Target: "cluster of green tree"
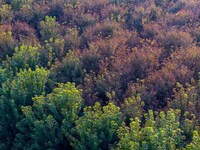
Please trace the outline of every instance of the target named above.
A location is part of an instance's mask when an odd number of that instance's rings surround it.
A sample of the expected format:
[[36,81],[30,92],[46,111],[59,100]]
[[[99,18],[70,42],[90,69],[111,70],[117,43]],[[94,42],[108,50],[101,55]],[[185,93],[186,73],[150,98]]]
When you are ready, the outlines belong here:
[[89,0],[0,0],[0,149],[67,149],[88,150],[109,149],[136,150],[171,150],[175,149],[200,150],[200,73],[200,25],[200,0]]
[[[200,149],[200,137],[198,133],[198,129],[195,125],[195,119],[193,115],[186,113],[181,117],[181,111],[177,109],[171,109],[165,112],[163,111],[153,113],[152,109],[143,115],[139,110],[137,103],[143,105],[139,96],[126,99],[122,109],[110,101],[107,105],[103,106],[97,101],[94,106],[84,106],[84,102],[81,96],[81,90],[76,89],[75,84],[69,82],[65,84],[60,84],[49,94],[45,94],[45,85],[48,79],[49,72],[43,68],[36,67],[34,71],[30,69],[26,70],[21,70],[15,77],[6,79],[2,85],[1,91],[2,95],[0,99],[0,140],[0,149],[75,149],[80,150],[93,149],[121,149],[126,150],[139,149],[160,150],[183,149],[189,150]],[[2,80],[7,75],[2,68]],[[135,117],[134,119],[129,117]]]

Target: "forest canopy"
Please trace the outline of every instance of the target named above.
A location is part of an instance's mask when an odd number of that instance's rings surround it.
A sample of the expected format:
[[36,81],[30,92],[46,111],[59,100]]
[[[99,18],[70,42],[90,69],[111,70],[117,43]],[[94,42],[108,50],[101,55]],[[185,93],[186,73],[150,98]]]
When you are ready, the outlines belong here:
[[200,150],[200,8],[200,0],[195,0],[0,0],[0,150],[16,149],[33,150],[53,149],[92,150]]

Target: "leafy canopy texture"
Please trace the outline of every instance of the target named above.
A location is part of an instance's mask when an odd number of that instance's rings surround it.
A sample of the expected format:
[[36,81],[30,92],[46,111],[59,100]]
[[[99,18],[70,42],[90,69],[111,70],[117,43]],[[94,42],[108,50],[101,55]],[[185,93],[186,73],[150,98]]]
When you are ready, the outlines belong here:
[[[33,98],[33,102],[34,102],[32,106],[23,106],[22,111],[24,115],[24,118],[18,122],[16,126],[20,132],[16,135],[15,144],[16,148],[35,149],[46,149],[50,148],[53,149],[57,149],[68,148],[68,144],[70,139],[71,130],[74,125],[74,121],[78,119],[78,115],[83,103],[81,96],[81,91],[76,89],[74,84],[68,83],[66,84],[59,84],[58,87],[54,89],[52,93],[46,96],[37,96]],[[30,142],[25,142],[28,140]]]
[[107,150],[200,150],[200,46],[200,0],[0,0],[0,150]]
[[118,128],[122,122],[120,116],[121,118],[121,115],[120,108],[111,103],[103,107],[97,102],[93,107],[89,106],[84,108],[84,115],[77,120],[76,123],[75,131],[75,135],[72,141],[72,145],[74,149],[79,150],[84,150],[86,149],[91,150],[95,149],[98,150],[103,149],[107,149],[111,148],[112,144],[114,144],[117,139],[117,132],[116,132]]
[[[176,110],[171,109],[165,113],[164,111],[160,112],[158,116],[154,118],[154,114],[151,110],[146,114],[145,115],[145,122],[144,127],[141,127],[141,120],[136,117],[136,118],[131,120],[130,126],[126,126],[124,123],[118,130],[118,136],[120,140],[118,144],[118,148],[116,149],[123,150],[147,150],[145,149],[152,150],[170,150],[180,148],[180,149],[184,147],[183,142],[184,138],[185,140],[184,132],[179,121],[180,117],[180,110]],[[195,131],[194,133],[195,133],[193,144],[188,145],[189,148],[193,146],[198,140],[198,134],[197,136]]]
[[9,79],[4,83],[3,82],[1,90],[2,94],[0,98],[0,114],[1,112],[0,121],[0,140],[1,138],[0,145],[0,149],[10,149],[12,146],[15,136],[16,133],[18,132],[16,128],[16,123],[23,117],[21,109],[22,105],[23,106],[29,105],[33,103],[32,98],[33,97],[37,95],[41,95],[44,92],[45,84],[47,81],[48,75],[48,71],[43,68],[37,68],[35,69],[37,70],[33,71],[31,69],[25,70],[21,70],[13,80]]

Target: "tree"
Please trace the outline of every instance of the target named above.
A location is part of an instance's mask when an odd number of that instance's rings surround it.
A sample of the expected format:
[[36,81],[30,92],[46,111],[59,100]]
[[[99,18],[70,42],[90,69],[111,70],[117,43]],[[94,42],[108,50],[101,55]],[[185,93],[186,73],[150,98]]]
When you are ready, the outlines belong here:
[[66,84],[59,84],[58,87],[54,89],[52,93],[45,96],[37,96],[33,98],[34,104],[31,106],[26,106],[21,108],[25,117],[21,121],[17,123],[17,127],[20,132],[16,135],[15,144],[16,148],[35,149],[64,149],[68,148],[70,141],[71,130],[75,122],[78,118],[79,111],[80,111],[83,103],[81,95],[81,91],[76,89],[74,84],[69,82]]
[[52,68],[51,75],[52,80],[56,82],[63,83],[69,82],[73,82],[77,84],[79,84],[81,83],[83,79],[84,73],[83,65],[79,58],[78,59],[72,51],[69,51],[66,55],[66,56],[62,61],[62,62],[57,61],[55,64]]
[[186,149],[189,150],[199,150],[200,148],[200,137],[197,131],[194,131],[193,134],[193,139],[191,143],[187,145]]
[[0,100],[0,110],[1,114],[0,119],[0,149],[11,149],[11,146],[12,148],[15,137],[15,136],[18,131],[16,127],[16,123],[23,117],[22,114],[21,107],[24,106],[29,105],[33,103],[31,99],[36,95],[41,95],[44,91],[45,84],[47,80],[48,75],[48,71],[47,71],[43,68],[37,68],[35,69],[37,70],[33,71],[31,69],[27,70],[21,70],[14,79],[10,79],[8,78],[6,82],[2,84]]
[[15,46],[16,46],[16,43],[13,37],[12,36],[12,32],[10,31],[1,31],[0,29],[0,51],[1,49],[0,53],[0,57],[1,61],[6,58],[7,55],[10,56],[13,54]]
[[0,12],[0,21],[1,23],[8,22],[12,20],[14,16],[12,10],[11,6],[7,4],[3,5],[1,5]]
[[45,21],[41,21],[40,24],[40,33],[42,37],[41,37],[43,41],[48,40],[51,38],[55,39],[58,35],[58,29],[59,25],[56,21],[56,17],[52,17],[46,16],[45,19]]
[[15,48],[15,52],[12,57],[8,57],[6,61],[4,63],[5,68],[10,69],[15,72],[17,72],[21,69],[25,69],[32,68],[30,69],[34,70],[36,69],[36,65],[39,65],[39,55],[40,57],[39,48],[41,46],[30,46],[22,45],[22,46]]
[[154,112],[150,110],[147,115],[146,113],[145,116],[145,123],[144,127],[141,127],[141,120],[136,117],[135,119],[132,119],[129,127],[124,124],[119,128],[118,132],[118,136],[120,140],[118,144],[118,149],[124,149],[128,150],[135,149],[139,149],[143,150],[147,149],[152,150],[156,149],[161,150],[167,150],[181,148],[185,147],[182,144],[182,143],[185,137],[183,135],[183,131],[181,127],[181,125],[179,121],[180,117],[180,111],[171,109],[166,112],[166,113],[162,111],[160,113],[157,117],[154,118]]
[[75,134],[71,143],[74,149],[77,150],[86,150],[84,149],[92,150],[109,149],[117,140],[117,134],[116,132],[121,123],[121,115],[120,108],[116,106],[112,103],[107,103],[109,104],[103,107],[97,102],[93,107],[89,106],[84,108],[84,115],[77,120],[76,123],[75,130],[74,128]]

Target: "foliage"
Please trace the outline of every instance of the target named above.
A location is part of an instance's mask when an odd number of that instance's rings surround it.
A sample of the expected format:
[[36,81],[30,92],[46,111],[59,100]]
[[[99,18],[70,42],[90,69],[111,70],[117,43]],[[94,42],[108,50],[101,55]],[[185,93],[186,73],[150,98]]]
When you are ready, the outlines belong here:
[[136,117],[136,118],[131,120],[130,127],[128,127],[124,125],[118,129],[118,135],[120,140],[118,144],[118,149],[160,149],[165,150],[174,149],[182,147],[182,143],[185,137],[181,134],[183,134],[183,130],[181,129],[181,125],[179,121],[180,115],[180,111],[171,109],[165,113],[166,112],[160,112],[158,116],[155,119],[153,112],[150,110],[147,115],[146,113],[145,116],[145,123],[144,127],[140,127],[141,121],[141,120]]
[[82,67],[82,62],[76,57],[72,51],[69,51],[66,55],[66,56],[62,61],[62,62],[57,61],[53,67],[52,70],[51,77],[53,81],[61,83],[72,82],[79,84],[81,83],[84,74],[83,65]]
[[187,111],[196,115],[197,118],[199,118],[199,115],[198,115],[200,111],[199,108],[199,81],[196,83],[193,78],[190,84],[186,84],[185,87],[179,83],[176,84],[176,86],[173,91],[174,93],[173,99],[170,101],[169,102],[169,107],[173,108],[177,108],[181,110],[182,112],[183,113]]
[[191,144],[190,142],[189,146],[188,144],[186,148],[188,150],[196,150],[200,149],[199,145],[200,141],[200,139],[199,135],[197,131],[194,131],[193,134],[193,140]]
[[8,22],[12,20],[13,18],[13,14],[11,6],[7,4],[3,5],[1,5],[0,12],[0,21],[1,23],[6,22]]
[[48,76],[49,72],[43,68],[40,68],[36,67],[36,70],[32,71],[30,68],[27,70],[21,70],[14,79],[10,81],[9,78],[2,86],[2,93],[6,95],[9,98],[14,99],[19,106],[24,105],[28,105],[32,104],[32,102],[31,98],[36,95],[39,95],[43,93],[45,88],[45,84],[47,81]]
[[78,118],[78,115],[82,105],[81,91],[76,89],[74,84],[68,83],[64,84],[59,84],[58,87],[54,89],[52,93],[45,96],[37,96],[33,98],[33,102],[34,102],[32,106],[28,106],[22,107],[22,111],[25,117],[17,123],[17,127],[20,132],[16,135],[15,144],[15,148],[38,149],[44,149],[48,148],[55,149],[66,148],[69,146],[71,129],[73,127],[74,123]]
[[17,133],[16,125],[18,121],[22,118],[21,106],[24,106],[29,105],[33,103],[31,99],[32,99],[33,96],[42,94],[44,91],[44,87],[47,80],[48,72],[43,68],[37,68],[35,69],[37,70],[33,71],[31,69],[22,71],[22,70],[18,73],[16,77],[12,80],[8,78],[6,82],[2,84],[0,103],[1,110],[0,125],[1,132],[0,133],[0,138],[1,140],[0,145],[1,149],[9,149],[14,146],[13,145],[14,140],[15,136]]
[[14,47],[16,46],[16,43],[13,37],[12,36],[12,32],[10,31],[1,31],[0,29],[0,50],[1,48],[0,55],[1,61],[6,58],[6,55],[10,56],[12,55],[14,51]]
[[124,100],[124,105],[123,103],[121,107],[122,107],[123,116],[124,114],[125,116],[126,118],[127,116],[126,120],[130,119],[131,118],[137,118],[135,117],[141,118],[143,114],[144,101],[143,103],[141,100],[141,96],[138,94],[136,97],[134,96],[128,98]]
[[7,69],[11,68],[14,72],[19,71],[21,69],[25,69],[32,68],[30,69],[35,70],[37,65],[39,64],[39,50],[40,46],[35,47],[33,46],[29,46],[23,45],[19,47],[17,47],[15,48],[15,52],[12,57],[8,58],[4,64]]
[[[198,143],[199,125],[200,120],[199,91],[200,53],[200,30],[199,26],[200,18],[200,0],[194,0],[190,1],[186,0],[0,0],[0,121],[0,149],[115,149],[128,146],[139,147],[138,149],[200,149],[194,145]],[[137,137],[135,144],[129,136],[136,130],[141,133],[132,136]],[[143,114],[151,110],[153,114],[150,118]],[[176,135],[166,129],[171,125]],[[117,130],[128,134],[122,136],[122,132],[117,136]],[[147,126],[148,119],[155,123]],[[131,121],[137,128],[128,126]],[[76,92],[80,88],[83,92]],[[78,108],[75,107],[78,100]],[[173,110],[169,108],[181,110],[179,111]],[[126,123],[121,126],[122,121]],[[107,109],[112,109],[110,113]],[[84,102],[81,97],[82,93]]]
[[56,21],[56,19],[57,18],[53,17],[46,16],[45,19],[45,21],[41,21],[40,24],[40,33],[43,41],[48,40],[51,38],[55,39],[58,35],[58,29],[59,25]]
[[72,144],[73,148],[78,150],[91,149],[109,149],[110,146],[116,141],[117,137],[116,132],[118,128],[121,123],[120,114],[121,116],[120,108],[116,106],[112,103],[108,103],[108,105],[101,107],[100,103],[95,103],[94,107],[89,106],[84,108],[84,112],[82,117],[81,117],[76,121],[75,134],[76,135],[78,135],[73,138]]

